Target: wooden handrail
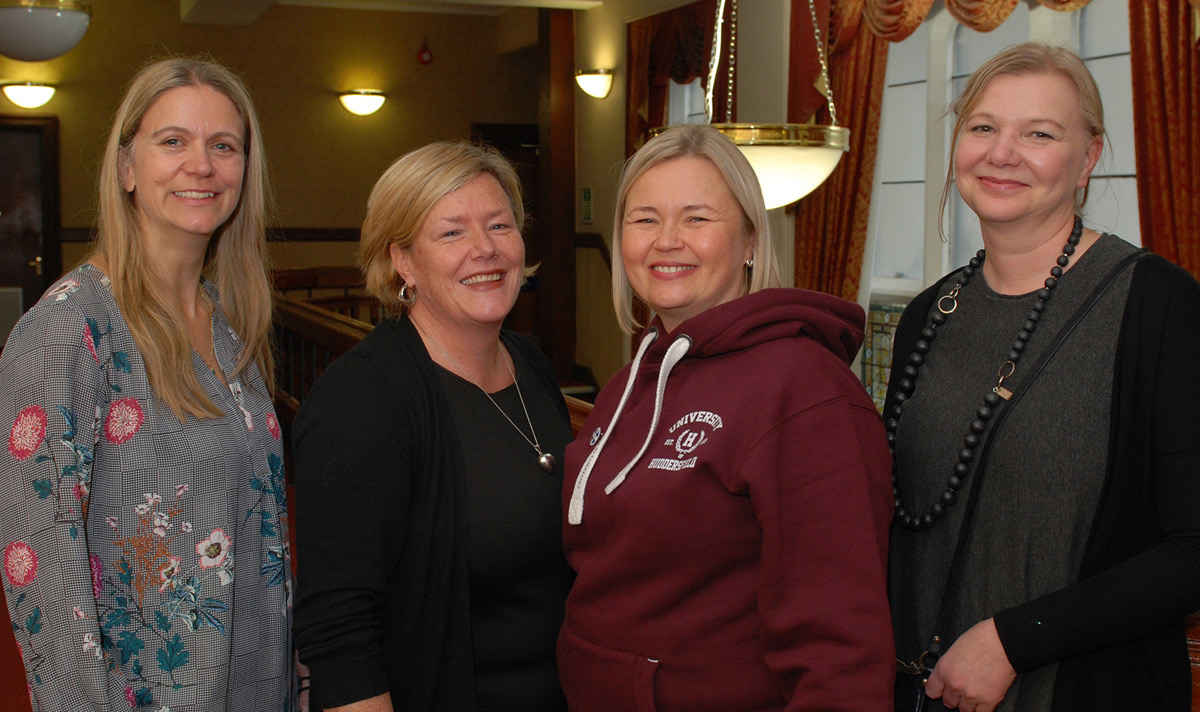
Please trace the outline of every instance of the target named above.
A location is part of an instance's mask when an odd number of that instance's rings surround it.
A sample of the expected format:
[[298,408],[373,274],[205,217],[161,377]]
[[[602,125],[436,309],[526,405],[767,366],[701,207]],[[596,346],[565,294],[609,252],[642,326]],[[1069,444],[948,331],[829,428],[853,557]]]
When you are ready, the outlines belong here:
[[[348,351],[373,329],[371,324],[344,316],[321,306],[288,298],[277,298],[275,320],[278,355],[276,386],[276,407],[284,424],[288,427],[300,404],[318,377],[331,362]],[[591,404],[571,396],[565,396],[573,434],[577,434],[592,408]]]

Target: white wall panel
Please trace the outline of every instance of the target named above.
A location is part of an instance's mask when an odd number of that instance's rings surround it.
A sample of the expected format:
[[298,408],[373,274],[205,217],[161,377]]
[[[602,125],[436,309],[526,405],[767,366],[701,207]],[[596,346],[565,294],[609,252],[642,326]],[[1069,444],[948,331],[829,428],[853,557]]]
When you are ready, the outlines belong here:
[[877,236],[874,272],[877,277],[921,279],[924,243],[923,212],[924,184],[883,184],[880,189],[879,202],[871,208],[879,211],[879,231]]

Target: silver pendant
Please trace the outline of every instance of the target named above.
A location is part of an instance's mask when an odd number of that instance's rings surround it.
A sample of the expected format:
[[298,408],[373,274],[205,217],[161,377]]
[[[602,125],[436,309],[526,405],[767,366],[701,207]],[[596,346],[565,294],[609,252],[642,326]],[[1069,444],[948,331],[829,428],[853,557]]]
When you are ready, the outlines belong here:
[[547,473],[553,473],[555,466],[555,459],[553,455],[549,453],[541,453],[538,459],[539,466]]

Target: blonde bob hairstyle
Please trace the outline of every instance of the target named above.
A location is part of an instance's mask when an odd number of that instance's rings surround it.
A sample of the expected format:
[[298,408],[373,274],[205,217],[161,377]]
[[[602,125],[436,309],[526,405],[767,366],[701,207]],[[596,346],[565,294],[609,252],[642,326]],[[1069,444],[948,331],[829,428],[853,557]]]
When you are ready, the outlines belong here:
[[[391,164],[374,185],[367,202],[367,213],[362,227],[358,258],[368,291],[393,313],[402,314],[406,308],[399,302],[398,292],[405,282],[396,272],[390,257],[390,247],[394,244],[404,250],[412,245],[437,202],[481,174],[489,174],[497,179],[508,200],[518,230],[523,232],[525,217],[519,178],[509,161],[494,148],[461,141],[447,141],[429,144],[403,155]],[[525,276],[532,274],[535,268],[526,267]]]
[[[965,127],[966,121],[980,101],[984,92],[993,80],[1001,75],[1058,74],[1065,78],[1075,87],[1079,101],[1079,116],[1088,135],[1105,139],[1104,113],[1100,93],[1094,78],[1080,57],[1069,49],[1051,46],[1040,42],[1025,42],[1007,48],[989,59],[971,74],[963,91],[951,104],[947,113],[953,113],[956,118],[949,151],[950,159],[939,208],[939,232],[944,240],[943,218],[954,180],[954,158],[959,138]],[[1076,214],[1080,214],[1088,199],[1088,187],[1076,189],[1074,207]]]
[[251,100],[242,81],[227,68],[202,58],[173,57],[149,63],[133,78],[117,111],[106,146],[98,184],[99,213],[96,243],[88,259],[101,259],[111,281],[114,298],[143,356],[149,382],[156,396],[183,422],[187,416],[215,419],[223,414],[205,393],[192,367],[191,350],[178,305],[166,295],[165,286],[152,269],[153,259],[141,227],[136,193],[124,190],[120,177],[133,158],[134,139],[147,112],[165,92],[182,87],[210,87],[230,99],[244,123],[244,172],[240,198],[230,218],[210,236],[201,273],[217,287],[221,309],[244,345],[233,375],[245,374],[252,364],[257,367],[270,394],[274,377],[270,338],[272,296],[265,265],[265,212],[269,200],[264,151],[259,123]]
[[750,268],[746,288],[746,294],[780,285],[777,257],[771,243],[770,229],[760,183],[751,165],[734,143],[714,128],[706,125],[681,125],[667,130],[650,140],[627,161],[620,178],[613,224],[612,255],[612,283],[614,307],[619,325],[625,333],[632,334],[639,327],[632,315],[632,291],[622,259],[622,237],[627,198],[632,187],[645,172],[656,165],[679,157],[695,157],[707,159],[717,168],[742,211],[743,237],[754,242],[753,256],[754,266]]

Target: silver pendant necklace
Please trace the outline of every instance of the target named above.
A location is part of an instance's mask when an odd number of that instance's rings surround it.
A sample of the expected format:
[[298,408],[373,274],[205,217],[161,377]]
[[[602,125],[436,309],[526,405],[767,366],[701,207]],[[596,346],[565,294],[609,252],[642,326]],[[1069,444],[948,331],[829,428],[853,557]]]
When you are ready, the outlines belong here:
[[431,338],[412,321],[414,326],[422,336],[453,364],[464,377],[483,392],[496,408],[529,445],[538,453],[538,466],[547,473],[553,473],[555,466],[555,459],[553,455],[542,450],[530,417],[514,371],[507,360],[503,360],[516,388],[520,402],[532,435],[532,439],[523,432],[506,412],[482,386],[435,341]]

